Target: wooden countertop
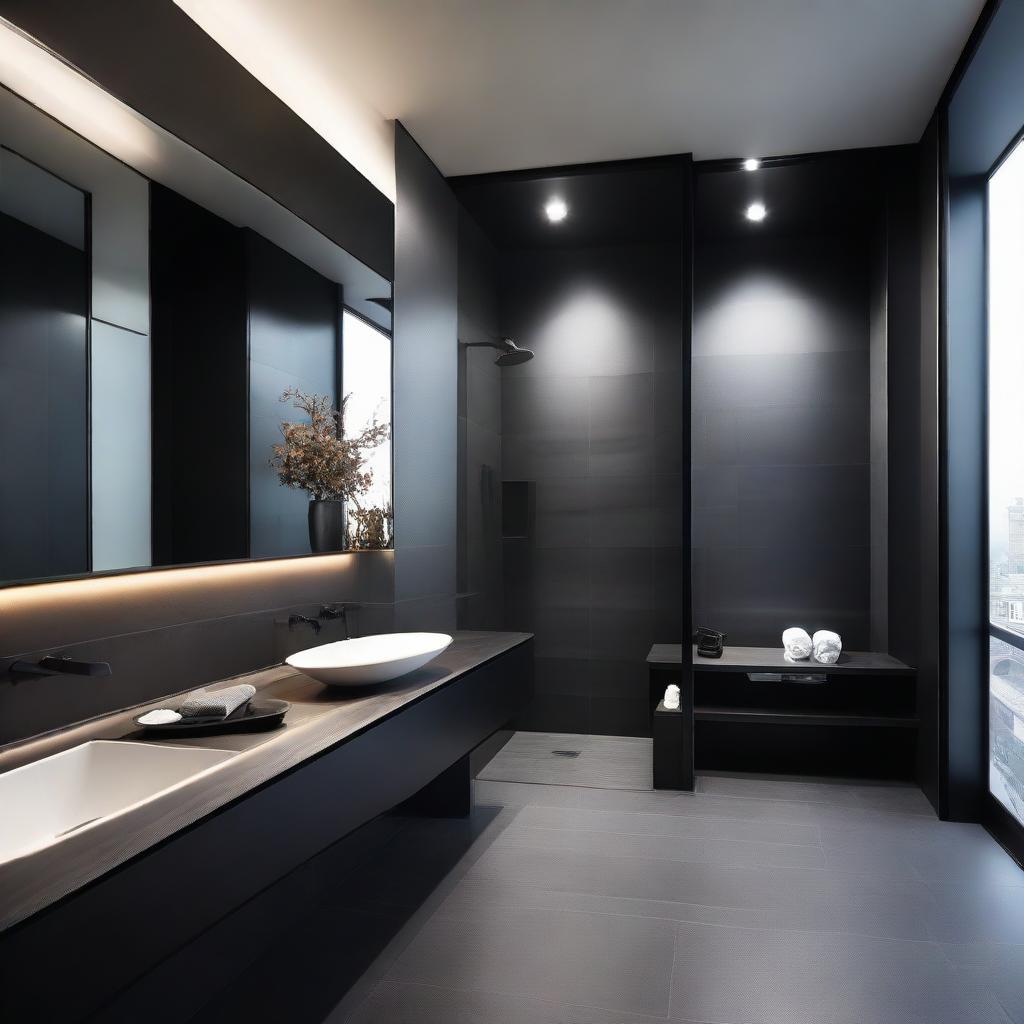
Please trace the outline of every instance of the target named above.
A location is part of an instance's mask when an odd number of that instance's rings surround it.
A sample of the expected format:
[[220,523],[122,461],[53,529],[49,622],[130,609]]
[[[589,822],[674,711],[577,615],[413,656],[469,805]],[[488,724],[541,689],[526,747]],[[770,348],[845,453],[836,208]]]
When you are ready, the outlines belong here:
[[227,761],[140,806],[73,833],[50,846],[0,865],[0,930],[6,929],[265,783],[388,718],[498,656],[530,640],[530,633],[460,631],[455,634],[455,643],[428,665],[393,682],[359,690],[332,689],[284,665],[224,680],[207,688],[214,689],[244,681],[256,686],[259,696],[285,699],[292,703],[283,725],[275,730],[166,740],[145,738],[132,719],[149,709],[168,705],[167,697],[0,750],[0,773],[91,740],[116,739],[237,751]]
[[[786,661],[782,648],[766,648],[726,646],[720,659],[699,658],[693,644],[690,656],[693,670],[715,672],[763,672],[814,673],[887,676],[912,676],[916,670],[888,654],[875,652],[843,651],[838,662],[827,666],[811,660],[796,662]],[[647,657],[647,663],[658,666],[682,665],[683,644],[654,644]]]

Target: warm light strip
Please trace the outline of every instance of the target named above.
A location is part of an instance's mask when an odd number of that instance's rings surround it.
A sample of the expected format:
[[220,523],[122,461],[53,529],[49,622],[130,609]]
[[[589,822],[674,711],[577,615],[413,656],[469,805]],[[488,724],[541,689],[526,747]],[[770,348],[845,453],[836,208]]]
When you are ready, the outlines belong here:
[[262,579],[307,576],[315,574],[341,574],[354,568],[357,553],[350,552],[315,557],[287,558],[151,570],[19,586],[0,589],[0,616],[15,609],[21,614],[35,605],[41,607],[62,600],[101,600],[119,597],[126,599],[139,600],[175,589],[249,582],[257,583]]
[[295,39],[290,29],[288,4],[270,6],[247,0],[175,0],[176,4],[237,61],[285,103],[391,201],[396,202],[394,147],[394,123],[369,104],[359,93],[355,82],[342,86],[336,79],[346,73],[345,38],[339,37],[331,76],[320,71],[306,50]]
[[138,114],[0,18],[0,83],[7,87],[101,148],[133,167],[144,167],[157,158],[159,149],[151,126]]

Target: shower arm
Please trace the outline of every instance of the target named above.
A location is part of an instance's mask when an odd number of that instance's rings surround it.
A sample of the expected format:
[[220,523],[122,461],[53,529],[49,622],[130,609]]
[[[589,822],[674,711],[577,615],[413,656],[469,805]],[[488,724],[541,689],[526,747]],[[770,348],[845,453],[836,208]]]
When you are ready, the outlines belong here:
[[508,346],[506,341],[503,339],[499,341],[469,342],[458,342],[461,346],[466,348],[475,347],[487,347],[501,351],[506,350]]

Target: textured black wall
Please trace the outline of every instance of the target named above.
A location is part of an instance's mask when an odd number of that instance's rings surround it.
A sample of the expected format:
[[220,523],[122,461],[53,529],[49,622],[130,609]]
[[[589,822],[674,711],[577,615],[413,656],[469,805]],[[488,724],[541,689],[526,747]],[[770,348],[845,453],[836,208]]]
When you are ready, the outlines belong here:
[[728,631],[730,644],[777,646],[782,629],[791,625],[838,630],[849,648],[866,647],[869,630],[869,297],[866,247],[844,238],[813,237],[759,241],[754,237],[699,244],[695,257],[694,328],[692,368],[694,623]]
[[645,656],[653,642],[679,642],[689,630],[683,622],[683,507],[687,462],[683,448],[685,304],[682,246],[675,244],[640,244],[574,249],[527,250],[504,254],[501,277],[502,323],[518,343],[535,351],[534,361],[502,371],[502,473],[505,480],[530,482],[534,487],[533,517],[523,538],[505,541],[506,626],[536,632],[537,696],[521,725],[527,729],[638,736],[650,732]]

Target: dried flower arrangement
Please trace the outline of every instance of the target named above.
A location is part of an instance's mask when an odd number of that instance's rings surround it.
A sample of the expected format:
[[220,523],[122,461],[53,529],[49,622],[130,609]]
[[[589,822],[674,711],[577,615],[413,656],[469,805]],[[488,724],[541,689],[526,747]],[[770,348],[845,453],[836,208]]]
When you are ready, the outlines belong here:
[[292,401],[294,408],[302,410],[310,418],[308,423],[281,422],[283,441],[274,445],[271,462],[282,485],[306,491],[312,500],[349,500],[358,508],[358,498],[369,490],[372,483],[372,472],[365,468],[366,452],[384,443],[390,437],[390,427],[375,420],[356,434],[348,436],[345,430],[345,410],[349,396],[343,399],[340,410],[333,409],[329,396],[303,393],[298,387],[288,387],[280,397],[281,402]]
[[383,508],[374,506],[364,509],[357,507],[349,512],[349,534],[347,539],[346,548],[353,549],[383,549],[391,547],[393,538],[393,507],[389,504]]

